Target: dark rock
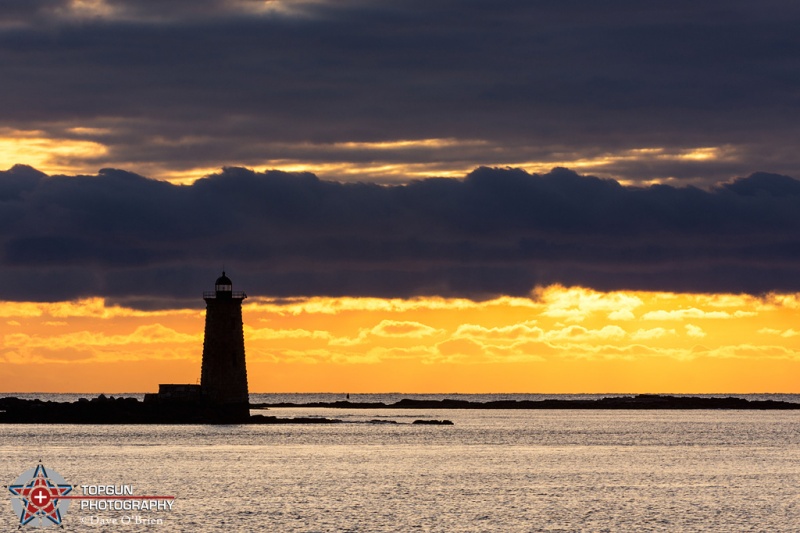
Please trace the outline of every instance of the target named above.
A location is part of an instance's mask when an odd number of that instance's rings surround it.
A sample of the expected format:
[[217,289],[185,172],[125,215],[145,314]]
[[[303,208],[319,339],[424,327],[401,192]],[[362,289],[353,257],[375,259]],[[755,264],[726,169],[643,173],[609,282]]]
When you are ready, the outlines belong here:
[[332,419],[317,417],[306,417],[284,418],[280,418],[272,416],[256,415],[252,415],[247,423],[252,424],[326,424],[341,423],[342,421],[338,419]]

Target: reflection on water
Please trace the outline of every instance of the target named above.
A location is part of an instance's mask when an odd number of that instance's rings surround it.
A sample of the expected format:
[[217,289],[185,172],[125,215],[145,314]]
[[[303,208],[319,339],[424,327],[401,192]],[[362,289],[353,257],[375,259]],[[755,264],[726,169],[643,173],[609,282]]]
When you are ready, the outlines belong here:
[[[317,426],[56,426],[0,425],[3,485],[41,460],[74,484],[131,484],[138,494],[175,494],[174,511],[149,530],[182,531],[496,531],[792,531],[800,525],[800,413],[737,411],[381,411],[310,409],[272,409],[269,414],[280,416],[324,416],[344,419],[346,424]],[[79,524],[79,519],[92,515],[75,505],[65,519],[66,531],[142,531],[142,525],[105,527]],[[409,423],[416,418],[449,418],[455,426],[414,426]],[[9,504],[0,513],[0,530],[11,530],[16,524]],[[399,424],[366,424],[366,420],[383,417]],[[125,513],[93,513],[108,519]]]

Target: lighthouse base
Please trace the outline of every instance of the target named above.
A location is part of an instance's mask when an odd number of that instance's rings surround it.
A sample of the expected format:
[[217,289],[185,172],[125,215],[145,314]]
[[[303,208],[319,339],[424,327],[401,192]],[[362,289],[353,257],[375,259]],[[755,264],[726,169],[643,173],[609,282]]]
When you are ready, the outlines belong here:
[[243,423],[248,421],[250,416],[249,402],[221,403],[212,400],[208,395],[204,394],[201,386],[192,384],[160,384],[158,394],[145,394],[144,403],[153,406],[157,406],[166,413],[181,414],[192,420],[207,423]]

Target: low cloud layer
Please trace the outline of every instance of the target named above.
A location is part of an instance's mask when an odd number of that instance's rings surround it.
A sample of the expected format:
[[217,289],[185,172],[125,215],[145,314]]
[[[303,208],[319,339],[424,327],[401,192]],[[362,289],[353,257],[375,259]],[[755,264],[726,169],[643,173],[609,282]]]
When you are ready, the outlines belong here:
[[[4,169],[19,161],[70,174],[114,165],[151,176],[175,179],[185,173],[231,165],[262,168],[309,169],[328,179],[398,181],[414,175],[462,175],[477,166],[517,166],[540,172],[559,165],[628,181],[673,180],[706,185],[759,170],[795,175],[800,165],[797,124],[800,6],[792,0],[729,0],[650,2],[572,0],[559,2],[520,0],[387,2],[356,0],[222,0],[145,2],[129,0],[16,0],[0,4],[0,54],[2,58],[0,156],[9,151]],[[46,145],[47,152],[71,146],[48,159],[35,148]]]
[[48,176],[29,167],[18,166],[0,174],[0,299],[53,301],[98,295],[138,307],[197,305],[201,290],[208,290],[224,266],[238,288],[254,295],[282,297],[325,295],[408,297],[427,295],[481,299],[502,295],[525,296],[535,287],[557,283],[603,290],[630,289],[674,291],[752,293],[800,291],[800,181],[782,175],[756,174],[708,189],[666,186],[632,187],[559,168],[541,176],[514,169],[478,168],[463,179],[425,179],[398,186],[324,181],[309,173],[257,172],[231,167],[186,186],[179,186],[108,168],[93,176]]

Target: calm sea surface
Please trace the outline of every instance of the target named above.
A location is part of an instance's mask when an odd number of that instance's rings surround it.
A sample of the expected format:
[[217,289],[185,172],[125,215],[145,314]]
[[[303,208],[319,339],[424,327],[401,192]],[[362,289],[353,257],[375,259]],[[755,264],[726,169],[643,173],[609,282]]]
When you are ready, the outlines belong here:
[[[81,510],[79,501],[73,501],[64,519],[65,531],[350,531],[354,532],[415,531],[469,532],[564,531],[800,531],[800,412],[758,411],[337,410],[331,409],[269,409],[268,414],[280,416],[325,416],[346,421],[336,425],[235,426],[186,426],[0,425],[0,478],[6,486],[39,461],[74,485],[133,485],[135,495],[175,495],[173,511]],[[344,395],[250,395],[253,402],[335,400]],[[352,400],[391,401],[405,397],[457,397],[484,401],[505,396],[437,395],[351,395]],[[12,531],[18,525],[8,498],[0,512],[0,531]],[[451,419],[455,426],[418,426],[413,419]],[[768,397],[798,402],[798,396]],[[540,398],[536,395],[507,395],[513,398]]]

